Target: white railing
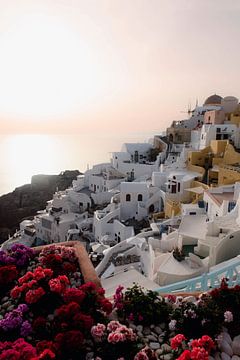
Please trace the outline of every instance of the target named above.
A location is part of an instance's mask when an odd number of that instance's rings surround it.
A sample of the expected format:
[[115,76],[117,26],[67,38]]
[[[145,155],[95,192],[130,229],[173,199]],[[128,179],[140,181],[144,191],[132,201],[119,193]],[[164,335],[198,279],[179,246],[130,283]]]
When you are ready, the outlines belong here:
[[209,290],[213,288],[219,287],[223,278],[228,278],[228,284],[230,287],[235,285],[240,284],[240,256],[238,255],[237,257],[232,259],[228,261],[226,265],[219,268],[218,267],[214,270],[197,277],[172,284],[160,287],[154,291],[161,293],[167,293],[182,292],[180,293],[189,292],[204,292]]

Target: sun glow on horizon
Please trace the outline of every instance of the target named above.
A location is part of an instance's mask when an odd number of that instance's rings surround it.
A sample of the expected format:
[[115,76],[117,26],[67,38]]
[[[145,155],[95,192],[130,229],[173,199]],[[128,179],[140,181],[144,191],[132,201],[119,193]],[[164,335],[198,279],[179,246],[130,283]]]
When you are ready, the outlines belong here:
[[4,143],[2,145],[2,150],[6,155],[8,168],[14,172],[10,175],[14,178],[9,181],[14,182],[14,187],[19,186],[26,183],[30,183],[32,175],[41,173],[50,174],[58,173],[62,169],[61,164],[61,157],[59,153],[59,144],[57,144],[53,137],[45,135],[32,135],[14,135],[8,136],[4,139]]
[[20,16],[15,26],[1,35],[0,40],[1,53],[0,64],[0,107],[2,113],[19,116],[25,116],[34,119],[48,120],[50,116],[68,115],[77,111],[84,111],[94,99],[104,92],[106,82],[103,76],[102,66],[97,57],[97,49],[90,46],[79,33],[75,33],[69,24],[52,16],[37,13]]

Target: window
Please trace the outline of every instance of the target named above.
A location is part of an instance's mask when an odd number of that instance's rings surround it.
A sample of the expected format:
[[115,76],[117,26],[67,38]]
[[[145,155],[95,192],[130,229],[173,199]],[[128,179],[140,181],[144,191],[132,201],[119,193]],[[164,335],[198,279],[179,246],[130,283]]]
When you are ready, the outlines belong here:
[[131,195],[130,194],[126,194],[126,201],[129,202],[131,201]]
[[142,194],[138,194],[138,201],[142,201],[143,199],[143,198]]

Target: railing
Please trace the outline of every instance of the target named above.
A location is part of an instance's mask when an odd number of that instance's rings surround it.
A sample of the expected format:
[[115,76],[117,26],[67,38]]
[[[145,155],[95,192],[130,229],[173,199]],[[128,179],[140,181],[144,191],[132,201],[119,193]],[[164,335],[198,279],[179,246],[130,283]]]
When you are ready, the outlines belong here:
[[240,256],[238,255],[237,257],[229,261],[227,265],[221,267],[197,277],[161,287],[157,288],[155,291],[162,293],[167,293],[182,292],[180,293],[189,292],[204,292],[209,290],[213,288],[219,287],[223,278],[228,278],[228,286],[232,286],[240,284]]

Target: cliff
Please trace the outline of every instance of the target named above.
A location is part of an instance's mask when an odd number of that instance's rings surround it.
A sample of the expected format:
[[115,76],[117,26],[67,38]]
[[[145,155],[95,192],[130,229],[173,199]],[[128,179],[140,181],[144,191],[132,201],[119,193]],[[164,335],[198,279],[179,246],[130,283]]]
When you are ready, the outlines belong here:
[[33,217],[37,211],[45,209],[47,201],[52,199],[53,193],[57,190],[64,190],[72,185],[72,181],[81,173],[77,170],[67,170],[57,175],[34,175],[31,180],[31,184],[27,184],[17,188],[12,192],[0,197],[0,243],[8,238],[8,234],[12,235],[19,226],[19,223],[24,219]]

